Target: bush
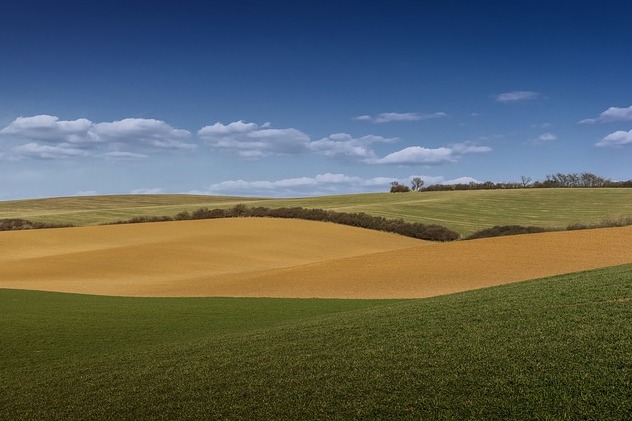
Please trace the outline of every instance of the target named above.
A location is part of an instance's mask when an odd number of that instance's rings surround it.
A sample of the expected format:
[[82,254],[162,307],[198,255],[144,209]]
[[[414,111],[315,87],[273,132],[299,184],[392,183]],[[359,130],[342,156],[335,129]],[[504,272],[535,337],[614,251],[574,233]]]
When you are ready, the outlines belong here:
[[127,222],[132,223],[140,223],[159,222],[163,222],[172,221],[175,219],[174,218],[167,216],[137,216],[139,217],[134,217],[128,220]]
[[532,226],[527,227],[523,226],[515,225],[509,225],[505,226],[496,226],[478,231],[465,238],[470,239],[485,238],[502,236],[513,235],[536,233],[546,232],[551,230],[545,228]]
[[33,229],[56,228],[71,227],[74,225],[68,224],[54,224],[48,223],[34,222],[23,219],[15,218],[9,219],[0,219],[0,231],[25,230]]
[[405,185],[395,182],[391,184],[390,192],[393,193],[409,192],[411,191],[409,187]]

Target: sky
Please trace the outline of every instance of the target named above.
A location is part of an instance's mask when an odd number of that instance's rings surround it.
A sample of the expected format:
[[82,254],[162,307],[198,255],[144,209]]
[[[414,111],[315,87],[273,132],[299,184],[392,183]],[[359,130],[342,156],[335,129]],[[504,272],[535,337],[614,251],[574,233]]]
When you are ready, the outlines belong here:
[[97,1],[38,0],[3,3],[0,20],[0,200],[100,194],[181,193],[246,196],[289,197],[387,191],[392,180],[407,184],[415,176],[427,184],[463,182],[519,182],[523,176],[539,181],[554,173],[589,172],[614,180],[632,180],[632,3],[626,0],[576,1],[326,1]]

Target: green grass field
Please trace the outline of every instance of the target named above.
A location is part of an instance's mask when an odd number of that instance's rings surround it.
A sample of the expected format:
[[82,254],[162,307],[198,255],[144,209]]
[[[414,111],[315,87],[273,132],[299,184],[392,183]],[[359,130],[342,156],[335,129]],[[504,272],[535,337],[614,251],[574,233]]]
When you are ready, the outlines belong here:
[[571,224],[599,223],[606,219],[615,219],[632,216],[632,189],[620,188],[594,188],[590,189],[538,189],[431,192],[395,194],[387,193],[329,196],[291,199],[273,199],[179,195],[105,196],[62,198],[0,202],[0,218],[21,218],[42,222],[84,225],[112,222],[138,216],[174,215],[185,210],[191,211],[201,207],[216,208],[229,208],[241,202],[249,206],[322,208],[345,212],[365,212],[372,215],[403,219],[407,221],[442,225],[465,236],[479,230],[497,225],[520,225],[564,228]]
[[382,301],[202,298],[198,299],[134,299],[4,290],[0,290],[0,419],[482,419],[575,419],[623,420],[632,417],[632,264],[422,300]]

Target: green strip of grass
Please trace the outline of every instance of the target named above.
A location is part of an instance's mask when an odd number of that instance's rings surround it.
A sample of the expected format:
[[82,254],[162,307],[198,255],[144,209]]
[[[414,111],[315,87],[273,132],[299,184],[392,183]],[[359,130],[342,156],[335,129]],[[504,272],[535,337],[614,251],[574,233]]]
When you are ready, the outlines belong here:
[[442,225],[459,233],[464,237],[479,230],[496,226],[513,225],[563,228],[575,224],[595,224],[607,219],[615,220],[632,215],[632,188],[574,188],[570,189],[532,189],[429,192],[359,194],[290,199],[269,199],[181,195],[153,195],[105,196],[0,202],[0,218],[21,218],[39,222],[81,225],[107,223],[143,216],[173,216],[182,211],[193,211],[201,207],[214,208],[230,208],[240,203],[253,207],[262,206],[271,208],[288,207],[320,208],[344,212],[361,212],[390,219],[401,218],[408,222]]
[[[0,372],[0,419],[513,419],[629,419],[632,411],[632,265],[628,265],[428,299],[382,303],[355,301],[264,300],[259,314],[245,322],[224,322],[247,313],[257,314],[258,300],[226,299],[227,306],[209,317],[217,299],[172,300],[96,298],[2,290],[2,368]],[[296,317],[296,310],[313,305],[322,309],[335,301],[342,312],[316,311]],[[189,322],[197,327],[187,334]],[[226,327],[216,330],[214,322]],[[43,351],[56,355],[49,359]]]

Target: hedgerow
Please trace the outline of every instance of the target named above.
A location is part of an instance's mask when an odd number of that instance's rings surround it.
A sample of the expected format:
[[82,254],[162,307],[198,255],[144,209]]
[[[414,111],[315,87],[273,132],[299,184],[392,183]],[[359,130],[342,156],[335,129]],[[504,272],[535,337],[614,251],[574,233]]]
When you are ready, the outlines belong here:
[[331,210],[315,209],[308,209],[300,207],[283,208],[247,207],[241,203],[229,209],[215,209],[201,208],[191,212],[186,211],[178,213],[175,217],[137,217],[129,220],[116,222],[116,224],[126,223],[151,222],[177,220],[193,220],[244,217],[263,217],[307,220],[329,222],[356,227],[370,229],[398,234],[414,238],[432,241],[453,241],[461,238],[458,233],[442,226],[407,222],[402,219],[387,219],[383,217],[369,215],[363,212],[355,213],[336,212]]
[[35,229],[54,228],[71,227],[74,225],[68,224],[53,224],[49,223],[35,222],[23,219],[15,218],[8,219],[0,219],[0,231],[24,230]]
[[478,231],[464,238],[468,240],[472,239],[485,238],[512,235],[526,234],[546,232],[553,230],[541,227],[529,226],[528,227],[516,225],[509,225],[505,226],[496,226]]

